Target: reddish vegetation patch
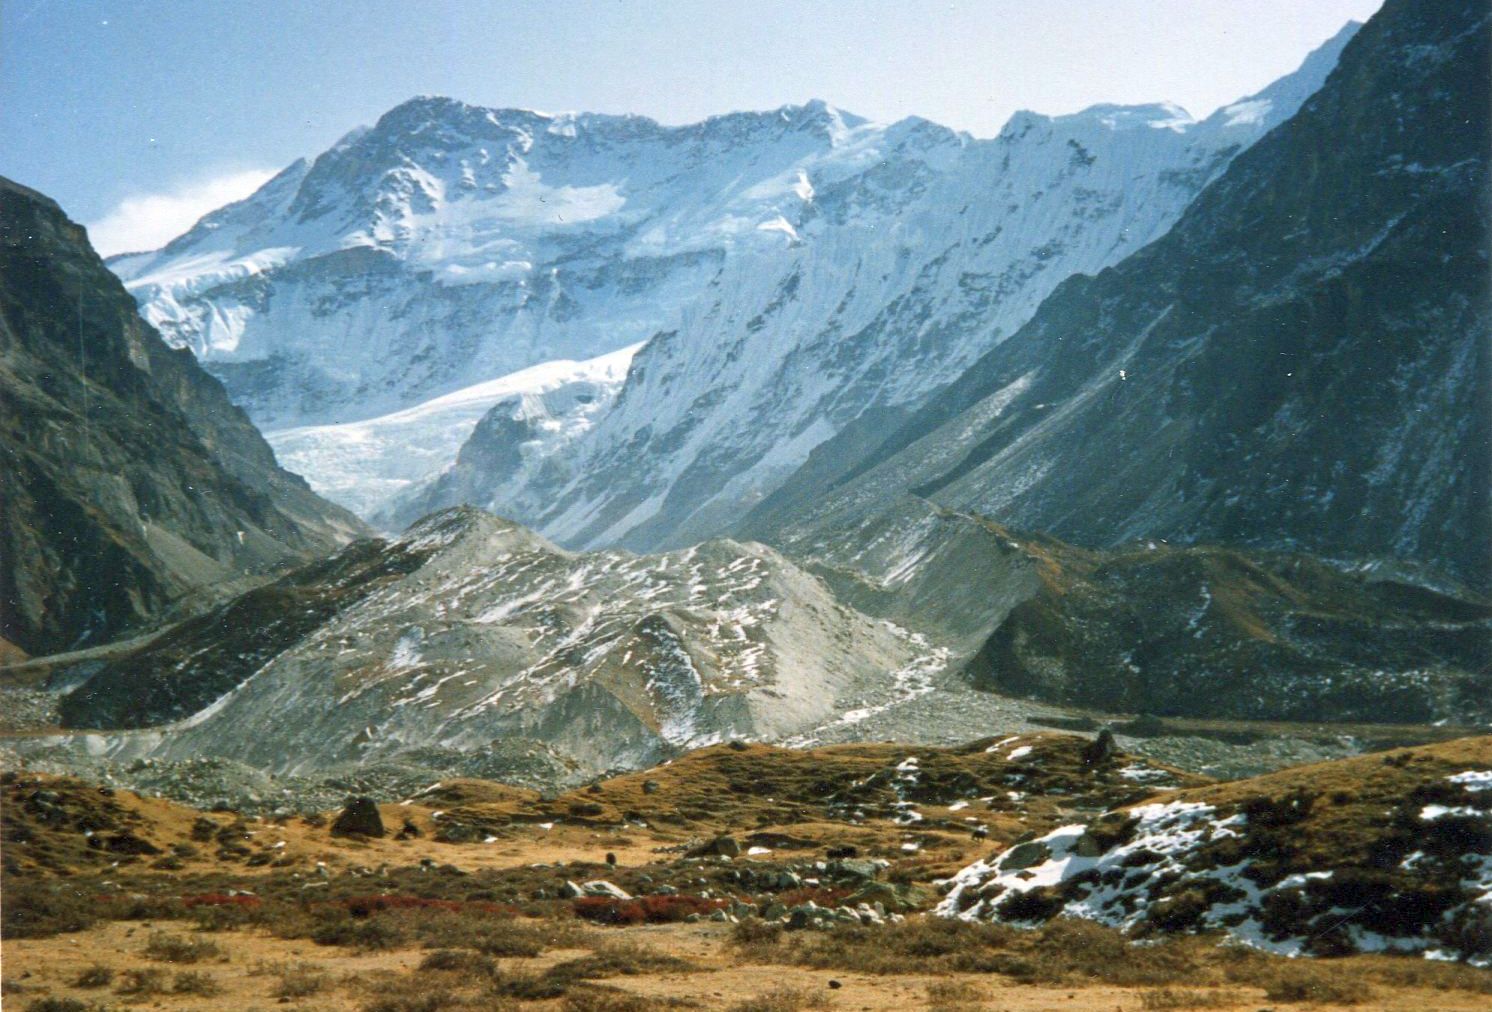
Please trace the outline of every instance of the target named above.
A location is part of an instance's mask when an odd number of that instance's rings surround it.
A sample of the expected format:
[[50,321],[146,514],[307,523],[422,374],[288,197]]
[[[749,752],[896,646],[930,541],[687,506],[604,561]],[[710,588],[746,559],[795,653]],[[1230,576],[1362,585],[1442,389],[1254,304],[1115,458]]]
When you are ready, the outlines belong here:
[[184,907],[191,908],[202,906],[220,906],[249,908],[258,907],[261,902],[260,898],[252,895],[238,894],[207,893],[183,896]]
[[623,900],[606,897],[582,897],[573,901],[574,911],[579,917],[598,923],[616,925],[632,925],[646,923],[665,923],[681,921],[692,914],[706,915],[727,906],[727,900],[712,899],[691,895],[655,895]]
[[366,917],[379,912],[390,910],[438,910],[456,913],[473,912],[506,916],[518,916],[521,912],[514,906],[485,901],[461,901],[392,894],[378,894],[367,896],[347,898],[337,901],[337,905],[344,906],[354,917]]
[[813,887],[809,886],[785,891],[774,896],[776,901],[788,907],[802,905],[811,901],[819,906],[829,907],[838,906],[853,893],[851,889],[841,887],[825,886]]

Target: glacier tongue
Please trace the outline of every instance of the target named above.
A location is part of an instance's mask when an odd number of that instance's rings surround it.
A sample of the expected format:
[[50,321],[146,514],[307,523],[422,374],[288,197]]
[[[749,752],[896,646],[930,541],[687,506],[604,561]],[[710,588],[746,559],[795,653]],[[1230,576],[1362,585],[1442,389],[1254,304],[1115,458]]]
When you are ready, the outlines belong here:
[[586,430],[619,389],[638,344],[581,363],[558,359],[474,385],[390,414],[363,421],[285,429],[265,434],[283,466],[305,475],[314,490],[365,517],[377,518],[401,497],[417,493],[449,467],[481,418],[496,405],[512,403],[544,416],[526,452],[535,457],[558,455],[564,445]]

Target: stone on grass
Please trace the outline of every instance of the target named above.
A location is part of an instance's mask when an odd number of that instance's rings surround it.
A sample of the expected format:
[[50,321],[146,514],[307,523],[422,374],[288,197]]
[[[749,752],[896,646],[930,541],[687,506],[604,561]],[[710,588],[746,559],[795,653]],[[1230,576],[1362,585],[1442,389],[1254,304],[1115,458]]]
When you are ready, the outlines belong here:
[[345,806],[332,825],[331,834],[335,836],[359,836],[379,838],[385,836],[385,829],[377,805],[373,799],[368,797],[350,797]]

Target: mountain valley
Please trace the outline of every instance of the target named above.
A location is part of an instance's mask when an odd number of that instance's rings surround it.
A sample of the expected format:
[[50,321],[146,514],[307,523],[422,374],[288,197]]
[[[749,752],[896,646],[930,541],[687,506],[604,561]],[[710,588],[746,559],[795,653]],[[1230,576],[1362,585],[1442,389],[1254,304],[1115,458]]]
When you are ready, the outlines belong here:
[[155,249],[99,257],[86,230],[45,194],[0,177],[0,835],[5,999],[30,1012],[102,1012],[113,1001],[178,1009],[551,1010],[1049,1009],[1484,1008],[1492,991],[1492,509],[1492,12],[1484,0],[1388,0],[1364,23],[1349,22],[1270,86],[1197,119],[1170,102],[1019,114],[983,139],[916,117],[876,123],[819,101],[674,125],[642,116],[490,108],[429,94],[402,102]]

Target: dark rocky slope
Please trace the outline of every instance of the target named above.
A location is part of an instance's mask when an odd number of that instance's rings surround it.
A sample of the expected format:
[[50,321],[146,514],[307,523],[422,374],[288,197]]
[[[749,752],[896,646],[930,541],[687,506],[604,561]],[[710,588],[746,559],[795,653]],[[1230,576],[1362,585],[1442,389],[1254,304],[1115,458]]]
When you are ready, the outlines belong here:
[[1176,548],[1154,542],[1111,552],[1094,552],[1043,539],[1025,542],[1040,580],[1036,593],[1013,608],[967,667],[975,683],[1001,692],[1119,712],[1241,719],[1415,723],[1492,721],[1492,603],[1474,596],[1439,593],[1387,574],[1345,571],[1306,556],[1205,547]]
[[792,548],[884,511],[907,491],[1089,546],[1119,545],[1144,537],[1253,545],[1347,557],[1388,557],[1425,563],[1485,589],[1492,576],[1492,385],[1488,376],[1492,305],[1488,282],[1488,10],[1485,2],[1390,2],[1348,45],[1327,83],[1296,115],[1237,158],[1166,236],[1109,270],[1063,283],[1030,322],[887,438],[854,431],[820,449],[796,479],[749,517],[741,532]]
[[173,351],[138,317],[134,301],[93,251],[83,230],[46,197],[0,178],[0,609],[0,639],[34,655],[108,638],[154,615],[193,589],[326,553],[364,528],[357,519],[313,494],[301,479],[279,468],[260,434],[186,351]]

